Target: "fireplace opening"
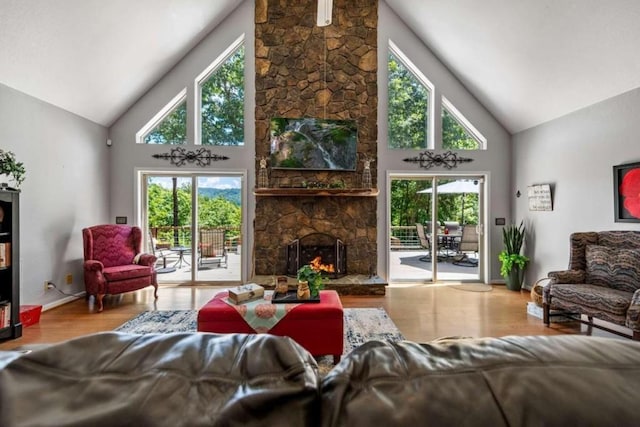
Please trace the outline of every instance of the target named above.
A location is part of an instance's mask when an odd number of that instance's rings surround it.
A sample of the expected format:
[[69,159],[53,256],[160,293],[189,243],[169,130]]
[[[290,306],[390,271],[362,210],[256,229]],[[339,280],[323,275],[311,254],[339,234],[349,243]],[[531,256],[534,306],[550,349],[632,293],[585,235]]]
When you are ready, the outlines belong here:
[[346,273],[346,248],[343,242],[339,239],[333,236],[322,233],[313,233],[292,241],[287,246],[287,255],[286,274],[292,277],[296,277],[298,269],[305,264],[309,264],[315,269],[321,271],[324,276],[331,278],[343,277]]

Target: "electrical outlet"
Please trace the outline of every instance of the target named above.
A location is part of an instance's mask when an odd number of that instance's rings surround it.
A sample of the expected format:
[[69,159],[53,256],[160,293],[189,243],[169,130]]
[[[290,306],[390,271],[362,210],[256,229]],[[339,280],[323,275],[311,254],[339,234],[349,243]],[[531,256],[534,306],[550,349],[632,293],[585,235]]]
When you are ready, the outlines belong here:
[[45,292],[51,289],[54,289],[55,287],[55,286],[51,281],[47,280],[45,281],[44,282],[44,290]]
[[72,274],[67,274],[66,277],[66,283],[67,285],[71,285],[73,282],[73,278]]

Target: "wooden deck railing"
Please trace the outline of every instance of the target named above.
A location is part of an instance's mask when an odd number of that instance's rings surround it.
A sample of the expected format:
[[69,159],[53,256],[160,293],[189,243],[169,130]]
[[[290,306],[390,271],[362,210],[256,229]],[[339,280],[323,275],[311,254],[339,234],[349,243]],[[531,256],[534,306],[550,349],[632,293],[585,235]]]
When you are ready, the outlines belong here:
[[[191,226],[163,226],[159,227],[150,227],[150,235],[155,239],[157,249],[181,246],[191,246],[192,238]],[[199,227],[202,229],[222,228],[226,230],[226,241],[227,250],[236,251],[241,242],[241,237],[240,228],[236,227]]]

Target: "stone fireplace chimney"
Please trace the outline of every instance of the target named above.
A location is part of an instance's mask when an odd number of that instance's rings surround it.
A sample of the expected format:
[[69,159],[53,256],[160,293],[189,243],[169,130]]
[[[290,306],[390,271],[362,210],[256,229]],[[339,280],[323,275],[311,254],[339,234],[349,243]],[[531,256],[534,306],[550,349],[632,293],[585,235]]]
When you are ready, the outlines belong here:
[[[255,51],[256,55],[256,154],[258,158],[270,156],[269,123],[275,117],[355,120],[358,128],[357,152],[360,158],[376,159],[377,153],[377,0],[333,0],[333,23],[325,27],[316,27],[316,3],[308,0],[256,0]],[[254,274],[259,275],[286,274],[286,246],[296,238],[315,233],[331,234],[344,243],[348,252],[346,268],[349,274],[375,274],[377,269],[377,197],[373,194],[344,191],[325,194],[298,192],[265,195],[258,192],[256,196],[254,264]],[[345,182],[348,190],[357,189],[363,169],[363,161],[358,161],[357,171],[293,170],[274,169],[270,171],[270,187],[276,188],[283,182],[293,183],[302,181],[324,183],[338,181]],[[370,166],[374,189],[376,185],[376,161]]]

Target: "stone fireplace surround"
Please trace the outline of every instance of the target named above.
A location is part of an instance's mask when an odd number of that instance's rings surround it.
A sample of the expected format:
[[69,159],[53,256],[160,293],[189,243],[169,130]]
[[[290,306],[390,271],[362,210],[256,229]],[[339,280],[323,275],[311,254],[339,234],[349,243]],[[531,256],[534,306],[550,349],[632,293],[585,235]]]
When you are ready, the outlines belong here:
[[329,234],[324,234],[315,233],[299,237],[287,245],[286,266],[286,273],[291,277],[296,276],[299,268],[306,264],[312,264],[316,261],[326,277],[333,278],[338,278],[346,275],[346,249],[342,241],[334,236]]
[[[377,158],[377,0],[333,0],[333,24],[326,27],[316,27],[316,3],[305,0],[256,0],[255,48],[256,56],[256,158],[269,157],[269,120],[273,117],[312,117],[356,120],[358,127],[358,154],[360,158]],[[256,192],[256,207],[254,229],[254,280],[268,285],[274,275],[286,275],[286,247],[293,239],[312,233],[330,234],[343,241],[347,248],[347,276],[341,282],[380,283],[374,278],[377,270],[377,191],[349,194],[319,194],[297,190],[289,193],[285,191],[275,195]],[[364,165],[360,160],[356,172],[296,170],[270,170],[270,187],[276,187],[286,182],[314,181],[327,184],[335,180],[345,181],[348,190],[356,187]],[[377,172],[374,160],[371,170],[375,189]]]

